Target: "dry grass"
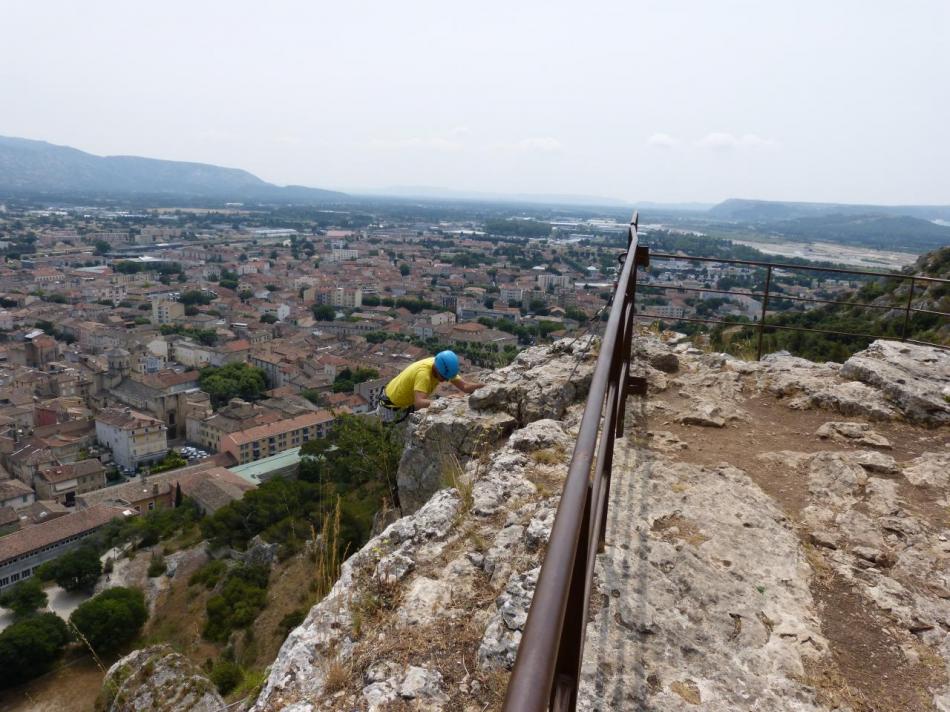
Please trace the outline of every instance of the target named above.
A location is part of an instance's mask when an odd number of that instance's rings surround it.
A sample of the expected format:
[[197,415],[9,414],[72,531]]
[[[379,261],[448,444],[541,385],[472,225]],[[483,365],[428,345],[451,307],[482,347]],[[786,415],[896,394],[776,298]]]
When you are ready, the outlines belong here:
[[559,445],[551,448],[546,448],[535,451],[530,454],[531,460],[537,464],[550,466],[562,464],[567,461],[568,457],[566,450],[563,446]]
[[803,658],[804,675],[800,678],[796,678],[803,684],[815,690],[817,703],[830,709],[844,708],[859,712],[873,712],[874,708],[869,702],[866,696],[858,692],[851,687],[832,659],[826,656],[819,659]]
[[474,489],[475,477],[470,478],[466,477],[457,456],[451,454],[442,456],[441,478],[442,486],[456,489],[460,497],[461,505],[458,516],[459,520],[472,510],[474,503]]
[[315,551],[310,552],[315,565],[314,572],[313,592],[318,600],[323,598],[331,589],[340,576],[342,560],[346,558],[346,552],[340,553],[340,531],[341,513],[340,500],[338,496],[333,514],[324,518],[319,536],[312,530]]
[[379,621],[398,607],[402,599],[403,589],[398,581],[390,581],[384,572],[376,573],[371,561],[365,561],[354,573],[354,594],[349,600],[353,636],[358,639],[364,636],[366,630],[378,626]]
[[324,694],[331,694],[335,693],[346,688],[351,676],[351,672],[347,665],[339,661],[338,657],[332,657],[327,660],[324,669],[325,680],[324,683]]

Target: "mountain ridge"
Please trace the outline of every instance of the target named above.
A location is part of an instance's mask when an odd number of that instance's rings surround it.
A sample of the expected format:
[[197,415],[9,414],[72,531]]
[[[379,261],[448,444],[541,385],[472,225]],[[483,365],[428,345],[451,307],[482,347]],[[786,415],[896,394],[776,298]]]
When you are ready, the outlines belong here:
[[331,202],[347,198],[345,193],[301,186],[278,186],[264,181],[245,170],[189,161],[175,161],[126,155],[99,156],[70,147],[37,140],[0,136],[0,191],[19,193],[85,194],[104,193],[119,195],[139,194],[196,196],[215,199],[316,202]]

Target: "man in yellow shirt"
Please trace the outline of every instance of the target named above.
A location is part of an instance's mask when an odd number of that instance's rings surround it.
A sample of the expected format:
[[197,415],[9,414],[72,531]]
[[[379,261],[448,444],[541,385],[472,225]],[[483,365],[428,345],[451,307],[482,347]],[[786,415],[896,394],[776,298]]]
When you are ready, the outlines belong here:
[[459,376],[459,361],[455,352],[446,350],[441,352],[435,356],[417,361],[408,366],[387,384],[377,412],[383,422],[392,422],[398,418],[403,419],[413,410],[427,408],[432,402],[431,396],[442,382],[449,381],[458,389],[465,393],[472,393],[484,384],[467,382]]

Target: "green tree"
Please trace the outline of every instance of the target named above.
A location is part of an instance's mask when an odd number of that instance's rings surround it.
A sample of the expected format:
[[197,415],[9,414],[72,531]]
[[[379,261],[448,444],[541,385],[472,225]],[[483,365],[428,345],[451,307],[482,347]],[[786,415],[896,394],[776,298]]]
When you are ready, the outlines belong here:
[[48,599],[40,581],[36,576],[19,583],[0,594],[0,605],[11,610],[16,618],[22,618],[46,606]]
[[122,587],[114,587],[106,590],[80,605],[70,616],[70,622],[85,638],[93,649],[98,653],[115,651],[124,644],[136,638],[148,617],[148,613],[143,593],[139,590]]
[[97,240],[94,244],[94,251],[96,255],[105,255],[111,250],[111,246],[109,242],[102,240]]
[[277,316],[271,313],[264,313],[260,318],[260,322],[267,324],[272,324],[277,322],[278,320]]
[[90,544],[84,544],[79,547],[66,553],[54,560],[43,564],[36,573],[42,580],[53,580],[64,589],[68,591],[91,590],[102,573],[102,568],[96,548]]
[[335,311],[333,307],[328,305],[314,304],[311,308],[315,319],[319,321],[333,321],[335,318]]
[[61,654],[64,647],[70,640],[70,634],[65,622],[58,616],[52,613],[45,613],[16,622],[0,632],[0,669],[3,673],[0,677],[0,687],[9,687],[43,674]]
[[334,393],[351,392],[356,385],[379,377],[379,373],[376,369],[370,368],[359,367],[353,370],[347,367],[341,370],[335,378],[332,389]]
[[404,277],[409,275],[411,272],[411,268],[407,263],[402,263],[399,267],[400,274]]
[[216,295],[210,292],[199,290],[189,290],[182,293],[179,298],[178,301],[186,305],[207,305],[216,299]]
[[222,367],[208,366],[201,370],[199,376],[199,386],[211,397],[212,405],[216,408],[228,402],[231,398],[240,397],[246,400],[255,400],[259,399],[267,387],[266,375],[263,370],[242,362],[235,362]]

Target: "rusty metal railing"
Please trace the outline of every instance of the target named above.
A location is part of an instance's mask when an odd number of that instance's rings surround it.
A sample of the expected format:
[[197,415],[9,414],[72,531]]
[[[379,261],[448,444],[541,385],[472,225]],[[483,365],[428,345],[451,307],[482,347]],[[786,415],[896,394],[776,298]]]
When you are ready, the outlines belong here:
[[[635,316],[641,320],[717,324],[740,327],[754,328],[757,333],[756,359],[762,356],[764,335],[767,330],[782,330],[824,334],[867,339],[888,338],[898,338],[902,341],[946,349],[948,345],[915,340],[907,337],[912,314],[928,314],[950,319],[950,313],[917,308],[913,306],[916,284],[950,284],[950,280],[946,279],[894,273],[778,263],[714,257],[703,257],[653,252],[652,257],[657,260],[681,260],[733,264],[766,269],[764,288],[762,292],[740,292],[732,290],[641,282],[637,285],[647,289],[655,289],[749,297],[762,300],[757,322],[740,322],[723,319],[710,319],[697,316],[668,316],[642,311]],[[892,279],[910,282],[906,303],[885,305],[790,295],[772,290],[773,270],[778,270],[835,273]],[[766,317],[769,311],[769,299],[773,296],[779,299],[803,303],[830,304],[886,311],[896,311],[904,314],[899,336],[883,334],[869,334],[768,323]]]
[[627,250],[619,257],[622,264],[571,462],[509,684],[504,707],[505,712],[573,711],[576,702],[595,557],[604,543],[614,441],[622,433],[626,396],[633,392],[645,392],[644,380],[630,376],[631,344],[633,334],[637,267],[648,265],[648,250],[637,243],[638,216],[635,212],[629,226]]

